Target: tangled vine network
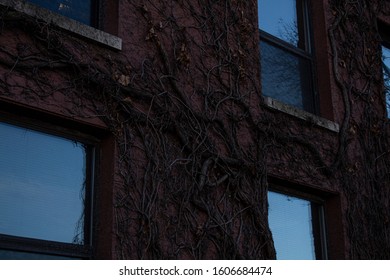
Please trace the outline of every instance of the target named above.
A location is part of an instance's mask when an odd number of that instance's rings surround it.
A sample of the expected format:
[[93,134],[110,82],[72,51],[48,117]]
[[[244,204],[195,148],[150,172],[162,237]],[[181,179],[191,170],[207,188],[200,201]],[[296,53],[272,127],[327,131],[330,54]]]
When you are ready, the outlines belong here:
[[343,119],[338,137],[323,131],[312,123],[295,120],[264,105],[260,92],[258,51],[256,1],[224,0],[173,1],[129,0],[122,4],[129,15],[120,26],[124,37],[124,51],[118,52],[88,43],[49,24],[4,8],[0,10],[0,37],[13,39],[0,46],[0,66],[7,71],[0,76],[0,94],[4,97],[20,98],[36,104],[51,102],[57,98],[72,105],[58,108],[65,116],[98,117],[105,122],[116,142],[116,174],[113,203],[114,211],[115,257],[121,259],[176,259],[180,258],[203,259],[208,258],[231,259],[275,259],[275,251],[268,223],[268,174],[284,173],[289,178],[309,183],[324,182],[342,186],[342,195],[348,206],[346,211],[350,258],[390,258],[389,215],[389,137],[384,116],[376,109],[381,90],[377,24],[376,17],[388,6],[385,1],[350,1],[332,0],[327,13],[331,21],[329,36],[334,77],[339,93]]

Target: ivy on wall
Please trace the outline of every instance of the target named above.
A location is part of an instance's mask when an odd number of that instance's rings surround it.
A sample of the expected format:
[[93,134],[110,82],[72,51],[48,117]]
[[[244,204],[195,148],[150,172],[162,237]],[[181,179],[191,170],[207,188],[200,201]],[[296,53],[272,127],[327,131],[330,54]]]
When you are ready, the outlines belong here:
[[389,8],[385,1],[331,1],[329,14],[329,37],[334,77],[343,117],[341,129],[338,138],[308,122],[293,120],[281,113],[271,111],[262,102],[258,80],[257,25],[251,19],[256,18],[254,1],[234,1],[202,0],[194,1],[138,1],[123,2],[130,15],[120,27],[128,33],[128,47],[120,53],[90,44],[48,24],[3,8],[1,12],[1,41],[6,37],[7,43],[0,45],[0,96],[32,104],[49,104],[65,116],[98,117],[105,122],[116,140],[117,153],[114,198],[115,257],[120,259],[139,258],[145,259],[208,258],[231,259],[273,259],[275,252],[267,218],[268,174],[282,174],[287,178],[314,185],[320,182],[342,193],[349,247],[347,258],[389,258],[389,178],[388,129],[384,114],[378,107],[381,87],[376,16]]

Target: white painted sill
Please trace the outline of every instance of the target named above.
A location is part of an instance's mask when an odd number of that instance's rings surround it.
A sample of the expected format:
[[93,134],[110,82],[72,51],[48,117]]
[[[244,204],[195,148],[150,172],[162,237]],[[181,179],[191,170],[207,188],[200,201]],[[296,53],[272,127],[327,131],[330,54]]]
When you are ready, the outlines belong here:
[[60,28],[71,32],[99,43],[110,47],[117,50],[122,50],[122,39],[118,37],[84,24],[64,16],[60,15],[48,10],[24,1],[20,0],[0,0],[0,5],[28,15],[60,27]]
[[271,108],[285,113],[293,116],[300,119],[313,123],[318,126],[324,128],[333,132],[338,133],[340,129],[338,124],[334,122],[320,117],[310,113],[278,101],[269,97],[263,97],[264,101],[264,102],[267,106]]

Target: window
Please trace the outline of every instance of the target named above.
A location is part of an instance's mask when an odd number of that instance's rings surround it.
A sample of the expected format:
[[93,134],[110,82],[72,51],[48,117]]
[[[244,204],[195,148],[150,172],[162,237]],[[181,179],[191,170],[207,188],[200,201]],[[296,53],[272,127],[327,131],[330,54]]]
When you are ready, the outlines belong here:
[[269,223],[272,234],[277,255],[277,259],[326,259],[326,254],[325,243],[323,207],[320,200],[316,199],[310,199],[284,194],[277,192],[271,191],[268,193],[269,209]]
[[385,98],[387,114],[387,117],[390,118],[390,44],[386,44],[385,41],[382,45],[382,62],[383,76],[384,86]]
[[258,5],[260,37],[261,75],[262,91],[264,95],[273,98],[282,102],[313,113],[315,112],[315,106],[312,69],[312,60],[308,11],[308,4],[306,0],[258,0]]
[[51,23],[52,25],[71,33],[93,41],[117,50],[122,50],[122,39],[116,36],[118,33],[118,0],[110,1],[110,5],[104,0],[87,0],[83,1],[69,0],[18,0],[14,1],[4,0],[0,0],[0,7],[4,7],[14,15],[17,16],[24,14],[35,18],[41,21]]
[[94,147],[94,142],[86,136],[74,135],[70,132],[53,127],[47,127],[36,129],[36,124],[26,127],[0,121],[0,259],[47,259],[86,258],[90,257],[92,225],[92,206]]
[[383,78],[384,94],[384,98],[387,115],[387,118],[390,118],[390,38],[389,27],[388,25],[384,23],[379,21],[378,24],[379,33],[381,37],[381,46],[382,70]]
[[96,26],[96,15],[97,5],[95,0],[85,0],[81,1],[77,0],[27,0],[27,1],[52,11],[88,25],[92,26]]

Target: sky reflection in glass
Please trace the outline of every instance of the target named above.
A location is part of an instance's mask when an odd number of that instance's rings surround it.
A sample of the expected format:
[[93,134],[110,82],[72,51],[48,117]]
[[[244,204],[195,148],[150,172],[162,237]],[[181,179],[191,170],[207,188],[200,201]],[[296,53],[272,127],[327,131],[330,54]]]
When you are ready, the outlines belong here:
[[314,237],[313,235],[311,215],[311,202],[306,200],[278,193],[274,192],[268,192],[269,208],[269,222],[273,237],[277,255],[277,259],[286,260],[306,260],[315,259]]
[[256,2],[258,2],[259,24],[259,28],[264,31],[289,43],[297,47],[299,38],[298,34],[296,4],[296,0],[260,0]]
[[0,233],[9,235],[70,243],[84,244],[83,236],[84,190],[86,163],[86,151],[82,144],[63,138],[3,123],[0,124]]
[[293,55],[264,41],[260,41],[261,65],[261,75],[262,89],[265,96],[269,96],[285,103],[304,110],[303,92],[304,92],[311,88],[310,79],[303,73],[310,73],[310,61],[298,56]]
[[26,0],[39,6],[60,14],[78,21],[91,26],[91,0],[81,0],[83,1],[77,0]]
[[78,259],[80,258],[66,257],[68,256],[52,255],[35,253],[23,252],[19,251],[1,250],[0,248],[0,260],[63,260],[74,259]]

